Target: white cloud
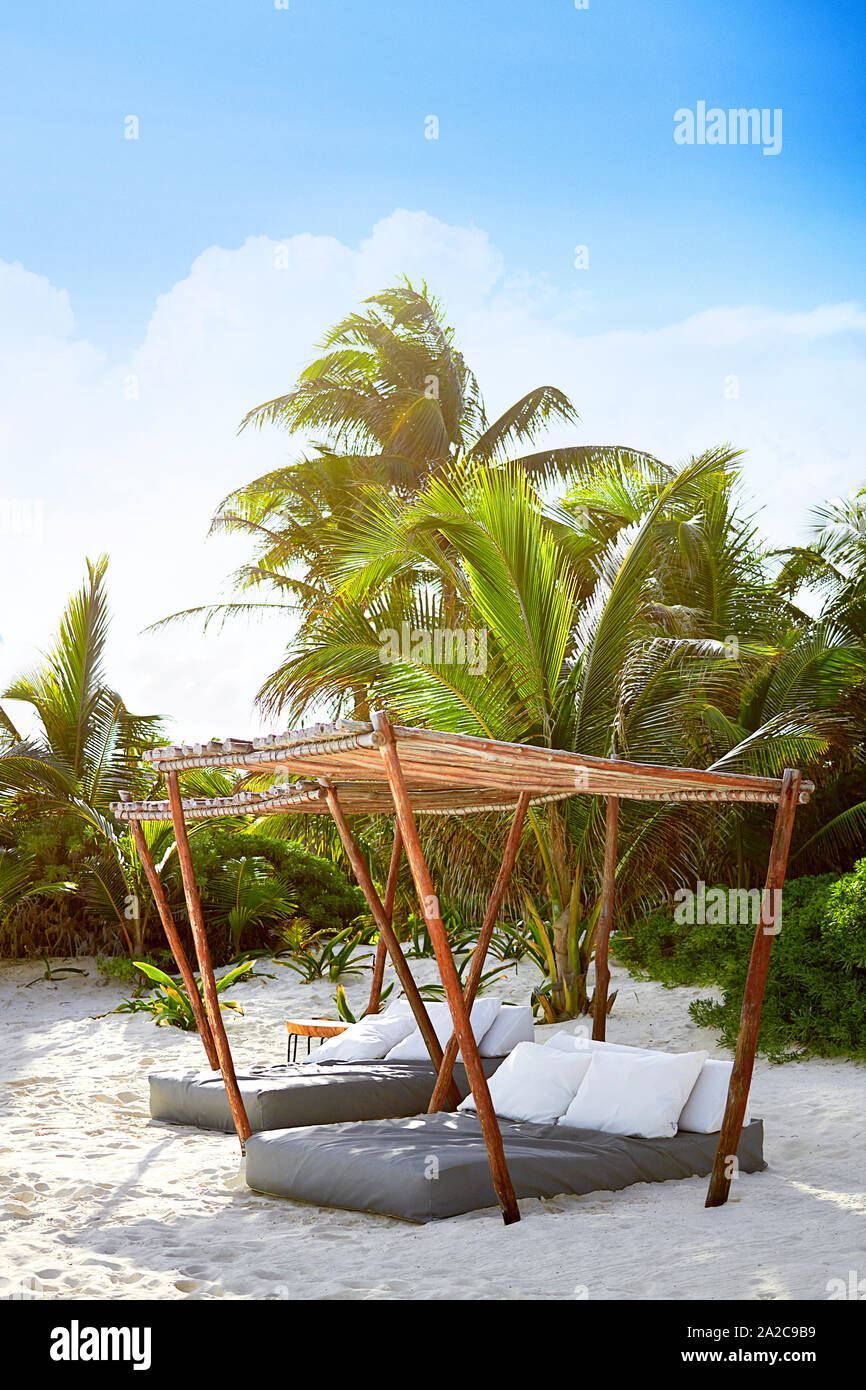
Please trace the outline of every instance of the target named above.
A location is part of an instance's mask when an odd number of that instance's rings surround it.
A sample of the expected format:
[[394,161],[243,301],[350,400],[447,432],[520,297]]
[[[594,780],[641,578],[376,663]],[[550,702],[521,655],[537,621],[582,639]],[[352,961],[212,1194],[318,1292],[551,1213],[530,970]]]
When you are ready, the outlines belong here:
[[[67,293],[21,267],[0,264],[0,499],[19,534],[0,535],[0,676],[5,682],[47,643],[67,592],[79,583],[85,556],[108,550],[115,622],[110,675],[135,709],[172,712],[180,737],[241,733],[251,726],[253,691],[278,657],[287,630],[271,622],[201,636],[194,627],[141,636],[143,626],[176,609],[225,595],[224,577],[243,556],[241,543],[204,540],[214,506],[231,488],[284,459],[293,445],[276,431],[236,436],[237,422],[249,407],[287,388],[325,329],[365,297],[405,273],[440,295],[494,413],[540,382],[553,382],[571,394],[581,415],[580,441],[634,444],[672,461],[726,440],[749,450],[744,466],[748,488],[766,507],[763,524],[779,545],[803,536],[809,506],[864,484],[856,410],[866,391],[862,346],[866,313],[856,304],[825,305],[790,314],[758,307],[716,308],[653,331],[593,333],[584,326],[580,295],[561,296],[518,266],[507,268],[482,229],[448,226],[424,213],[397,212],[377,224],[356,250],[330,237],[250,238],[238,249],[209,248],[196,259],[187,277],[158,299],[139,348],[127,362],[113,362],[77,335]],[[36,509],[14,511],[13,500],[31,499]]]

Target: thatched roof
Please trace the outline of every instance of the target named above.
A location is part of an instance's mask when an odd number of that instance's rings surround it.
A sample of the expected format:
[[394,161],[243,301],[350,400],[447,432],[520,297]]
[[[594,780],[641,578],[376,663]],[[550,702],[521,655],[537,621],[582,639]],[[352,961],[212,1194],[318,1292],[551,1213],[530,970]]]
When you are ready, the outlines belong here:
[[[588,757],[567,751],[394,725],[393,732],[413,808],[419,814],[443,815],[514,809],[520,791],[530,791],[533,805],[584,793],[652,801],[720,801],[778,803],[782,779]],[[328,813],[324,784],[335,787],[346,814],[394,814],[394,809],[380,748],[384,739],[370,723],[342,720],[251,740],[235,739],[192,745],[169,745],[150,750],[142,756],[162,773],[199,769],[226,768],[251,776],[264,774],[283,779],[263,792],[241,791],[226,797],[185,799],[184,814],[192,820],[242,814],[260,815],[273,812]],[[122,820],[170,820],[169,802],[122,802],[111,807]],[[807,801],[814,785],[803,781],[799,800]]]

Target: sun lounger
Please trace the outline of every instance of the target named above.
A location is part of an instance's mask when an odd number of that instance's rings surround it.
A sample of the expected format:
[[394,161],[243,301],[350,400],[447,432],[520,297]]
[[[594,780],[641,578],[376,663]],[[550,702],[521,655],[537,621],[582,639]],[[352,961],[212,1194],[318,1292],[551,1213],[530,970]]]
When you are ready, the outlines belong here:
[[[253,1131],[409,1116],[425,1112],[433,1092],[437,1073],[429,1062],[383,1060],[359,1062],[327,1061],[251,1068],[237,1073],[239,1089]],[[234,1126],[221,1074],[202,1070],[180,1074],[157,1073],[149,1076],[151,1116],[154,1120],[231,1132]],[[459,1062],[454,1068],[454,1079],[462,1097],[469,1091],[465,1070]],[[491,1076],[503,1058],[483,1058],[485,1074]]]
[[[476,1114],[463,1112],[272,1131],[252,1135],[246,1147],[246,1181],[253,1190],[320,1206],[364,1211],[425,1223],[497,1204],[484,1141]],[[623,1188],[631,1184],[707,1175],[712,1171],[719,1135],[678,1131],[672,1138],[645,1139],[551,1125],[500,1121],[508,1169],[518,1198],[547,1198]],[[739,1171],[749,1173],[764,1169],[762,1121],[754,1120],[743,1128],[738,1151]]]

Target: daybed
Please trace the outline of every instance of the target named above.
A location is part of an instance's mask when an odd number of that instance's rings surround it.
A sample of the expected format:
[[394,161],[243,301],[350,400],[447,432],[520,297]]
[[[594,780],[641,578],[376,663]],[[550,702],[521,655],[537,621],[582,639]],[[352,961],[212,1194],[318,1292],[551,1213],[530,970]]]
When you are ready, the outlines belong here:
[[[287,1065],[259,1066],[237,1073],[237,1084],[252,1132],[289,1127],[411,1116],[427,1110],[438,1078],[408,1004],[402,998],[381,1014],[370,1015],[324,1043],[308,1060]],[[218,1071],[194,1071],[181,1074],[156,1073],[150,1076],[150,1104],[152,1119],[230,1132],[235,1125],[224,1080]],[[503,1006],[501,1000],[488,997],[477,1000],[470,1013],[485,1075],[489,1078],[514,1046],[533,1037],[532,1009],[528,1006]],[[445,1004],[432,1004],[429,1017],[443,1050],[447,1044],[451,1025],[450,1012]],[[471,1089],[463,1064],[456,1064],[453,1077],[461,1098]]]
[[[252,1131],[416,1115],[427,1110],[437,1076],[431,1063],[381,1060],[362,1062],[328,1061],[257,1067],[237,1072],[238,1086]],[[153,1120],[232,1132],[235,1127],[225,1087],[220,1072],[203,1071],[180,1074],[157,1073],[150,1076],[150,1109]],[[469,1089],[464,1067],[457,1063],[453,1076],[462,1097]],[[490,1077],[503,1058],[484,1058],[485,1074]]]
[[[246,1182],[256,1191],[316,1205],[371,1212],[424,1223],[497,1204],[482,1131],[474,1113],[440,1113],[409,1118],[272,1131],[253,1135],[246,1144]],[[668,1139],[643,1139],[554,1126],[500,1120],[505,1155],[517,1198],[543,1198],[625,1188],[629,1184],[707,1175],[712,1171],[719,1135],[680,1132]],[[756,1119],[742,1129],[738,1151],[740,1172],[763,1170],[762,1122]]]
[[[708,1174],[713,1167],[732,1069],[732,1062],[710,1058],[706,1052],[669,1053],[614,1044],[560,1032],[543,1045],[520,1041],[489,1082],[516,1198],[544,1198]],[[252,1189],[319,1205],[365,1210],[422,1223],[493,1205],[496,1195],[474,1098],[470,1093],[456,1114],[432,1113],[402,1119],[278,1130],[253,1136],[247,1146],[246,1177]],[[737,1149],[739,1171],[751,1172],[764,1168],[761,1121],[746,1122]]]

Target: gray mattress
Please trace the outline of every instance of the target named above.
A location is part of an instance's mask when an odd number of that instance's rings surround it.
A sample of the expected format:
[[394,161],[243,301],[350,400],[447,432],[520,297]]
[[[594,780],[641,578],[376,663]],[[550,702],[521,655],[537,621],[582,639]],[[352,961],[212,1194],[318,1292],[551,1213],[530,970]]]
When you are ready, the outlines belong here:
[[[427,1110],[437,1075],[430,1062],[327,1062],[255,1067],[237,1073],[239,1087],[252,1131],[257,1131],[417,1115]],[[160,1073],[149,1075],[151,1117],[156,1120],[230,1132],[234,1127],[221,1074],[208,1071],[177,1074]],[[462,1097],[469,1089],[464,1066],[457,1062],[453,1076]],[[482,1058],[486,1076],[492,1075],[503,1058]]]
[[[321,1206],[366,1211],[424,1223],[497,1204],[480,1127],[476,1115],[463,1112],[349,1124],[338,1124],[256,1134],[247,1142],[246,1181],[253,1190]],[[518,1198],[542,1198],[624,1188],[630,1184],[708,1175],[712,1169],[719,1135],[682,1132],[668,1139],[641,1139],[585,1130],[502,1120],[501,1125],[507,1164]],[[740,1171],[753,1172],[766,1168],[762,1152],[763,1126],[755,1119],[743,1129],[738,1152]]]

